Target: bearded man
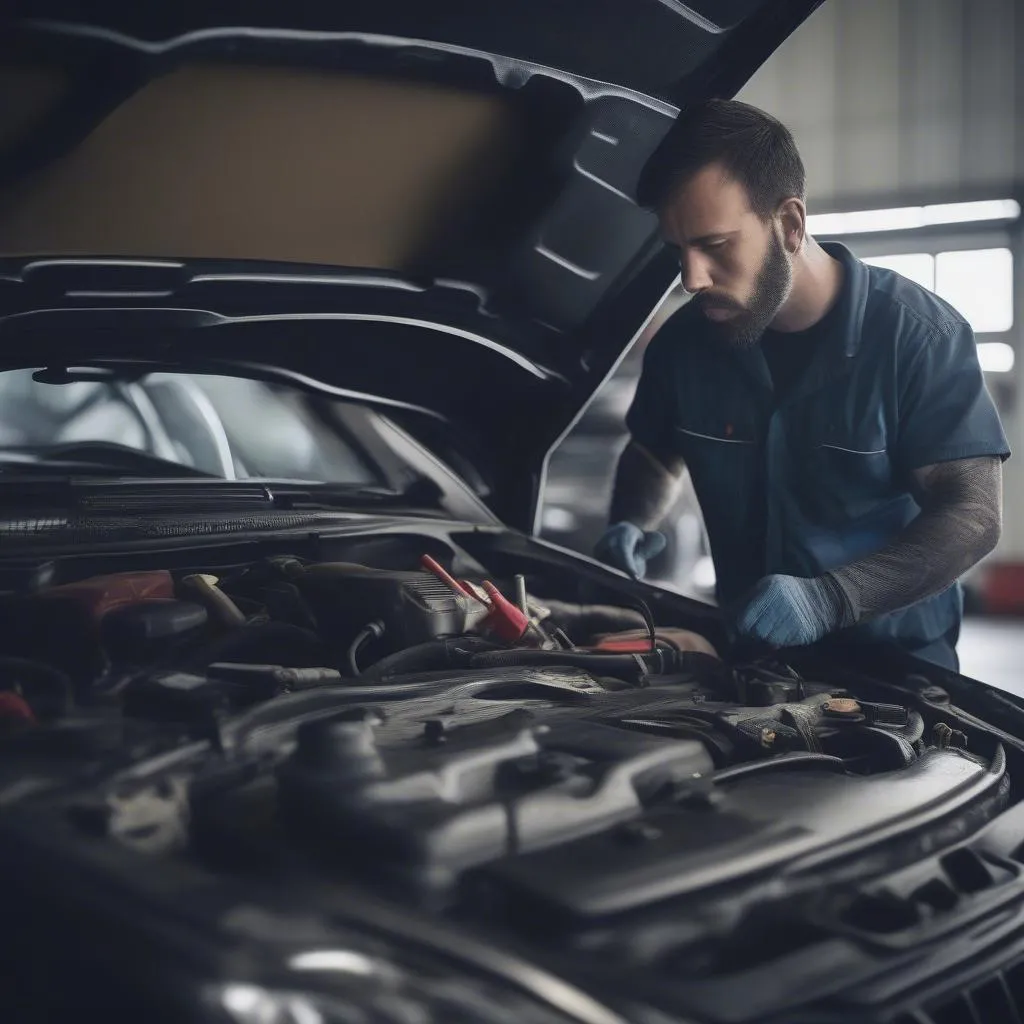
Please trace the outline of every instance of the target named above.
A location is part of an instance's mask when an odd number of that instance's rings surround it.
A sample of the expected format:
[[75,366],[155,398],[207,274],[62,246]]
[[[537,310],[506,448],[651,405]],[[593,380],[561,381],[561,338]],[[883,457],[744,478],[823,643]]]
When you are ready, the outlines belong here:
[[598,557],[639,579],[665,539],[656,532],[688,471],[703,512],[717,576],[717,597],[735,639],[776,648],[813,644],[825,637],[843,644],[895,644],[922,659],[954,669],[963,605],[958,577],[994,548],[1000,535],[1002,466],[1010,451],[979,364],[974,336],[968,322],[938,296],[893,272],[865,265],[841,244],[820,244],[807,234],[804,167],[791,133],[773,117],[744,103],[715,100],[685,109],[640,176],[637,200],[658,215],[666,243],[678,250],[682,285],[692,298],[659,331],[645,352],[644,369],[626,422],[631,436],[617,467],[609,527],[597,548]]

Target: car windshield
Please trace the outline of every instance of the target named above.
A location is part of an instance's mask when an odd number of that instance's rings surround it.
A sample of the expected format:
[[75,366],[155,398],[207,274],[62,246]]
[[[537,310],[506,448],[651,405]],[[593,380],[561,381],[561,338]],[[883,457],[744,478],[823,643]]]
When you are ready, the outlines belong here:
[[362,408],[355,404],[315,398],[299,389],[236,377],[160,372],[125,380],[85,373],[67,383],[45,383],[30,369],[0,372],[0,466],[8,473],[20,465],[89,461],[93,466],[107,462],[140,475],[164,462],[171,475],[179,465],[184,475],[202,474],[228,480],[281,479],[368,486],[382,483],[382,474],[335,414]]

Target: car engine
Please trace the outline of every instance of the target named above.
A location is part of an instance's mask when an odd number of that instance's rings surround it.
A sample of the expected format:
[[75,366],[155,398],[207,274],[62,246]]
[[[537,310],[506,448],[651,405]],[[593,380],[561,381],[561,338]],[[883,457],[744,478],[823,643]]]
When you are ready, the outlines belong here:
[[823,862],[885,846],[888,866],[921,854],[953,813],[988,820],[1010,801],[1003,748],[944,717],[941,699],[896,701],[896,689],[810,675],[774,655],[736,663],[707,636],[625,592],[585,602],[586,588],[537,562],[525,574],[490,575],[467,548],[403,538],[341,547],[327,559],[281,550],[243,561],[175,552],[166,564],[96,572],[20,562],[0,574],[0,827],[38,836],[40,820],[60,820],[61,848],[84,841],[139,863],[279,886],[310,877],[325,887],[357,887],[383,901],[565,957],[573,949],[572,974],[598,979],[609,963],[699,978],[770,953],[735,950],[734,921],[718,902],[729,886],[756,887],[772,872],[812,880]]

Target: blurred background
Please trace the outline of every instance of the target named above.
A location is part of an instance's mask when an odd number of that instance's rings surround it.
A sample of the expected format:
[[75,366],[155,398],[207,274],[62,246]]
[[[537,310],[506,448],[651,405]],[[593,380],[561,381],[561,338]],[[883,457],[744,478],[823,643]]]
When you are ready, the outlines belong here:
[[[1024,653],[1024,448],[1019,397],[1024,366],[1020,352],[1024,311],[1024,225],[1020,217],[1024,180],[1024,0],[829,0],[767,63],[738,96],[778,116],[794,132],[807,168],[810,229],[816,238],[840,240],[864,260],[894,269],[949,300],[973,325],[988,386],[999,409],[1014,456],[1005,466],[1004,532],[997,550],[965,579],[969,612],[959,650],[965,673],[1001,685],[1018,684],[1018,661]],[[543,513],[543,536],[566,547],[590,553],[606,523],[613,468],[626,439],[623,420],[636,386],[646,343],[685,298],[679,291],[669,296],[620,367],[551,459]],[[688,489],[663,525],[670,544],[651,570],[660,583],[712,602],[714,575],[697,503]]]

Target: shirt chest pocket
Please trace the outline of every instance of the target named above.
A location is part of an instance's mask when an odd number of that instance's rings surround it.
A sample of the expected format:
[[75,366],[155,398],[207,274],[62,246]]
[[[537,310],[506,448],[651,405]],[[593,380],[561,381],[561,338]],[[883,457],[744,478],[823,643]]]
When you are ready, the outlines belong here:
[[867,516],[893,497],[893,473],[886,425],[879,417],[865,417],[855,424],[828,423],[809,425],[790,433],[791,470],[810,514],[824,523],[841,523]]
[[691,410],[677,421],[673,429],[673,449],[684,459],[701,500],[718,504],[718,500],[742,501],[744,493],[752,486],[756,478],[762,446],[755,437],[752,425],[739,419],[735,420],[711,409]]

